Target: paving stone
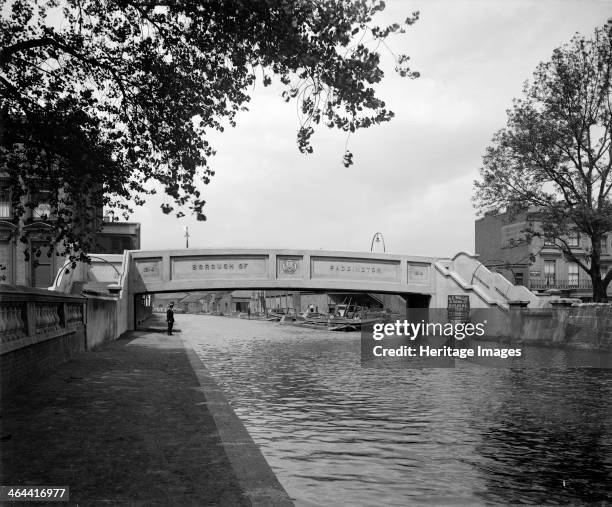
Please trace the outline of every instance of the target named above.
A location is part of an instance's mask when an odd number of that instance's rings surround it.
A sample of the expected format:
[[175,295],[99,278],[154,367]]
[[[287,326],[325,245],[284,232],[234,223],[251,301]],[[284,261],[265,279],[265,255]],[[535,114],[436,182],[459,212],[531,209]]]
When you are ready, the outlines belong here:
[[133,333],[130,340],[119,340],[83,354],[59,367],[50,376],[22,388],[2,404],[0,424],[2,439],[0,463],[0,485],[69,485],[71,505],[250,505],[251,501],[244,494],[224,449],[215,423],[180,338],[156,333]]

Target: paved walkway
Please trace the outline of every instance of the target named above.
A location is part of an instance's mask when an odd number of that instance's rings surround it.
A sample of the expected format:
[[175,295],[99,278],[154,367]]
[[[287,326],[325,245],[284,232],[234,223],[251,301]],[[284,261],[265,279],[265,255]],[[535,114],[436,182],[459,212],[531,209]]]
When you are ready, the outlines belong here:
[[[264,496],[260,502],[245,488],[244,474],[229,453],[224,431],[218,432],[216,412],[221,406],[224,417],[231,418],[229,426],[238,427],[242,425],[209,377],[205,382],[198,381],[207,374],[189,347],[185,348],[179,333],[172,336],[153,332],[135,332],[127,339],[122,339],[82,355],[58,368],[51,376],[23,388],[3,404],[0,422],[1,438],[1,457],[0,484],[70,486],[70,504],[90,505],[291,505],[269,468],[256,481],[262,490],[271,491],[277,497]],[[265,468],[265,462],[247,435],[246,450]],[[216,408],[209,408],[207,389]]]

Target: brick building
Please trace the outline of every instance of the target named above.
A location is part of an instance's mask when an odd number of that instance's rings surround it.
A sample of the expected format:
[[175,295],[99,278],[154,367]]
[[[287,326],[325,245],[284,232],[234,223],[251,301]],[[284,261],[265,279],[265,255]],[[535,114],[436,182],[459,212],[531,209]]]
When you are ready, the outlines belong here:
[[[475,252],[486,267],[502,274],[510,281],[518,285],[523,285],[533,291],[560,290],[568,292],[572,296],[587,300],[592,297],[592,284],[589,276],[577,264],[566,259],[562,252],[555,244],[540,237],[528,237],[525,230],[531,225],[535,231],[541,230],[536,207],[511,217],[506,213],[492,212],[475,221]],[[590,239],[576,232],[569,235],[566,239],[576,257],[587,260],[591,245]],[[605,273],[612,265],[612,235],[606,235],[602,241],[602,272]]]

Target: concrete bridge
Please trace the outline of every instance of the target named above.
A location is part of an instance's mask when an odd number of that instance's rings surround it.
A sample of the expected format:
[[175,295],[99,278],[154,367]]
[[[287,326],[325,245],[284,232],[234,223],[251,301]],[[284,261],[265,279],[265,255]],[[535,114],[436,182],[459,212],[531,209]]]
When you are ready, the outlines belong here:
[[68,263],[59,270],[52,287],[53,292],[15,287],[0,288],[0,369],[4,386],[16,386],[29,375],[63,361],[80,351],[117,338],[150,316],[150,307],[143,303],[147,294],[163,292],[186,292],[200,290],[272,289],[382,293],[401,294],[409,307],[447,308],[451,302],[469,302],[470,310],[495,309],[487,315],[504,334],[514,321],[507,310],[515,300],[533,307],[546,306],[547,300],[520,286],[515,286],[500,274],[492,273],[472,255],[460,253],[452,258],[440,258],[385,254],[298,250],[228,249],[128,251],[121,255],[91,254],[91,264],[78,264],[74,270]]
[[407,293],[431,296],[435,291],[433,268],[434,259],[424,257],[346,252],[331,252],[300,250],[229,249],[225,250],[187,250],[131,252],[130,264],[130,290],[135,293],[152,292],[189,291],[199,289],[227,290],[239,289],[341,290],[346,291]]
[[126,308],[117,318],[126,321],[127,330],[133,328],[133,322],[138,320],[134,300],[137,295],[165,292],[186,292],[199,290],[276,289],[293,290],[392,293],[405,296],[409,304],[420,307],[447,308],[448,296],[468,295],[471,308],[507,308],[510,301],[525,301],[532,306],[539,306],[538,297],[522,286],[515,286],[500,274],[491,272],[472,255],[461,252],[451,259],[393,254],[312,250],[255,249],[181,249],[177,250],[127,251],[122,255],[92,255],[92,265],[81,265],[75,270],[61,268],[52,289],[64,293],[97,292],[115,294]]

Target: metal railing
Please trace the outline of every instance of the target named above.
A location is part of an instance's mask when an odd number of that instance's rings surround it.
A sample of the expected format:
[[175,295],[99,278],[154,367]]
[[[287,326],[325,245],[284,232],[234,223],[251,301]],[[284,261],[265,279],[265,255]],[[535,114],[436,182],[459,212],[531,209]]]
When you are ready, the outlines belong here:
[[530,278],[527,284],[527,288],[531,290],[545,290],[550,289],[573,290],[592,290],[592,283],[590,278],[581,278],[575,279],[542,278]]

